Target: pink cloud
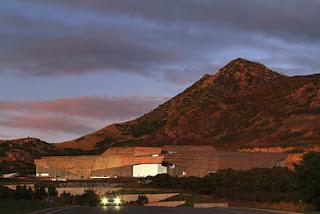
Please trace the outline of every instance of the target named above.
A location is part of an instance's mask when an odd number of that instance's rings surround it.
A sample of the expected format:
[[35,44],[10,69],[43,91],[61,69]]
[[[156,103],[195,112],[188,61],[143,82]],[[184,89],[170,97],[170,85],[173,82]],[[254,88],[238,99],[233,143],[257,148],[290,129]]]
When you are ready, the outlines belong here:
[[0,101],[0,110],[5,110],[22,112],[29,113],[43,112],[56,114],[59,113],[65,114],[71,116],[75,116],[99,119],[101,120],[106,119],[119,119],[137,116],[145,113],[163,102],[168,99],[165,97],[107,97],[89,96],[84,97],[80,97],[42,101]]
[[[144,114],[156,107],[168,99],[164,97],[109,97],[88,96],[84,97],[79,97],[42,101],[0,101],[0,116],[1,114],[0,124],[2,131],[0,128],[0,136],[8,136],[9,131],[11,138],[17,136],[21,137],[21,133],[28,133],[29,136],[37,137],[36,133],[46,133],[44,140],[49,139],[55,141],[54,135],[63,135],[68,136],[67,141],[72,136],[80,136],[91,132],[112,123],[125,121]],[[22,130],[19,134],[17,130]],[[11,134],[15,131],[16,134]]]
[[0,120],[0,125],[2,126],[15,128],[26,129],[35,129],[43,131],[63,132],[68,133],[81,134],[89,132],[95,130],[77,120],[74,120],[70,118],[61,117],[45,116],[38,116],[30,115],[32,116],[24,115],[19,115],[21,116],[16,116],[10,117],[6,120]]

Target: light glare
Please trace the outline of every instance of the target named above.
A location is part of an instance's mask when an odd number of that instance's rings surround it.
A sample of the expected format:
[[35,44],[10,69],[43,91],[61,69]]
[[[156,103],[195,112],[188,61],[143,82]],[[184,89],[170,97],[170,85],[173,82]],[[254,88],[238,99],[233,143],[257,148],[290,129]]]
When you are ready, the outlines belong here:
[[114,200],[114,202],[116,205],[120,205],[121,203],[121,199],[118,197],[117,196]]
[[104,196],[101,200],[101,204],[103,205],[107,205],[108,201],[109,200],[105,197]]

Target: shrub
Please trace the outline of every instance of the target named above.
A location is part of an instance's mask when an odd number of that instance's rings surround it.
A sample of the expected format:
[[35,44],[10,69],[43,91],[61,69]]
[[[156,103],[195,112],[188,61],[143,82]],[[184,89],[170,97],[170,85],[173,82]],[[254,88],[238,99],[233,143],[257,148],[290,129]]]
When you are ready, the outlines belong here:
[[295,164],[296,174],[298,179],[298,183],[301,195],[303,195],[306,202],[315,205],[318,210],[320,210],[320,153],[315,152],[311,152],[304,155],[302,160],[300,164]]
[[168,175],[159,175],[153,178],[150,184],[153,187],[178,189],[191,192],[198,194],[210,195],[216,198],[222,198],[230,200],[258,201],[263,202],[267,201],[271,202],[286,201],[298,201],[297,186],[297,182],[293,172],[285,168],[281,168],[277,167],[272,169],[255,169],[244,171],[222,170],[202,178],[194,177],[172,177]]
[[148,199],[147,196],[143,195],[139,195],[137,201],[136,201],[139,205],[143,205],[147,203],[148,203]]
[[96,206],[98,205],[99,201],[98,195],[92,190],[87,190],[81,195],[76,195],[75,198],[75,203],[79,205],[83,205]]
[[0,185],[0,199],[10,199],[14,198],[14,196],[15,192],[11,189],[7,187]]
[[34,194],[33,198],[34,200],[38,200],[40,201],[42,200],[48,195],[46,191],[45,186],[39,184],[35,184],[34,187],[35,191],[34,189]]
[[73,202],[73,197],[74,199],[73,195],[69,193],[63,192],[60,196],[60,201],[64,204],[72,204]]
[[30,187],[28,188],[25,186],[18,185],[16,186],[15,195],[15,199],[20,199],[31,200],[33,197],[34,193],[32,189]]
[[58,192],[54,186],[49,186],[48,189],[48,195],[51,196],[57,196],[58,194]]

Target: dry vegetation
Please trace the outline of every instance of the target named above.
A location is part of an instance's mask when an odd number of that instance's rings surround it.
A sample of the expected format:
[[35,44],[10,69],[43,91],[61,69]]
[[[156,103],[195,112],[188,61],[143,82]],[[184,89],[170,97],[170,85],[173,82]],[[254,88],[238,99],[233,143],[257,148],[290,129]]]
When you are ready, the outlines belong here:
[[172,144],[212,145],[219,149],[237,149],[261,147],[292,147],[301,149],[300,147],[318,145],[320,137],[320,75],[293,77],[288,77],[275,72],[260,64],[242,59],[237,59],[232,61],[213,75],[206,75],[182,93],[147,114],[135,120],[124,123],[109,126],[94,133],[75,140],[59,144],[57,148],[81,148],[90,150],[97,149],[103,151],[106,147],[117,146],[130,146],[141,145],[154,146]]

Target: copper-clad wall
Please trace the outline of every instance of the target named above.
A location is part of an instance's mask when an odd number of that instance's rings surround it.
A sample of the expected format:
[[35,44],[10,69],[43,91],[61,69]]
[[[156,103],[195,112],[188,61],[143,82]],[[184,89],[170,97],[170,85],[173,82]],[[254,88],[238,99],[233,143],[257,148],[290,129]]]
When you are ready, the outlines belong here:
[[111,148],[107,150],[97,158],[94,169],[109,168],[113,168],[139,164],[158,163],[162,163],[163,159],[163,155],[159,154],[161,153],[161,147],[129,147],[125,148],[120,147],[116,148]]
[[106,168],[98,170],[94,169],[92,172],[92,176],[96,177],[109,176],[129,177],[132,177],[132,166],[125,166],[121,167],[111,168]]
[[121,176],[128,177],[132,176],[132,166],[140,164],[162,164],[164,156],[161,153],[162,147],[120,147],[118,148],[111,148],[107,150],[99,156],[64,156],[44,157],[35,161],[37,174],[48,173],[54,177],[62,177],[70,179],[87,179],[93,176],[99,177],[104,176]]
[[98,157],[95,163],[94,169],[97,170],[108,168],[113,168],[125,166],[132,165],[133,161],[134,149],[134,147],[131,147],[127,148],[111,148],[107,150]]
[[37,174],[48,173],[54,177],[64,177],[70,179],[87,179],[93,176],[121,176],[128,177],[132,176],[132,166],[142,164],[162,164],[168,167],[168,174],[175,176],[205,176],[209,173],[213,173],[220,169],[247,170],[257,167],[262,168],[270,168],[274,166],[282,166],[283,162],[287,155],[283,153],[267,153],[235,152],[229,152],[217,151],[211,146],[164,146],[163,148],[159,147],[127,147],[111,148],[107,150],[102,154],[98,156],[66,156],[44,157],[35,161]]
[[229,168],[235,170],[248,170],[254,168],[271,168],[275,166],[281,166],[281,162],[287,157],[287,155],[283,153],[264,153],[256,152],[258,153],[244,152],[220,152],[218,153],[219,159],[219,169],[227,169]]
[[287,155],[283,153],[266,153],[234,152],[229,152],[217,151],[212,147],[208,146],[204,147],[190,146],[165,146],[162,151],[165,153],[164,162],[169,165],[169,174],[173,175],[188,176],[198,176],[200,177],[205,176],[209,173],[213,173],[219,170],[225,169],[242,170],[248,170],[254,168],[271,168],[275,166],[283,166],[283,162]]
[[172,165],[168,172],[173,175],[179,174],[171,168],[174,167],[181,172],[181,168],[184,168],[185,176],[203,176],[207,175],[210,171],[214,172],[214,171],[218,170],[218,158],[212,155],[216,150],[211,146],[164,146],[163,151],[165,155],[164,162]]
[[162,150],[162,148],[160,147],[134,147],[134,156],[143,156],[156,154],[160,154]]
[[55,156],[53,157],[44,157],[35,161],[37,172],[37,173],[41,173],[50,172],[58,177],[65,177],[65,175],[69,175],[68,177],[72,178],[73,179],[86,178],[90,177],[93,168],[96,160],[97,156]]

